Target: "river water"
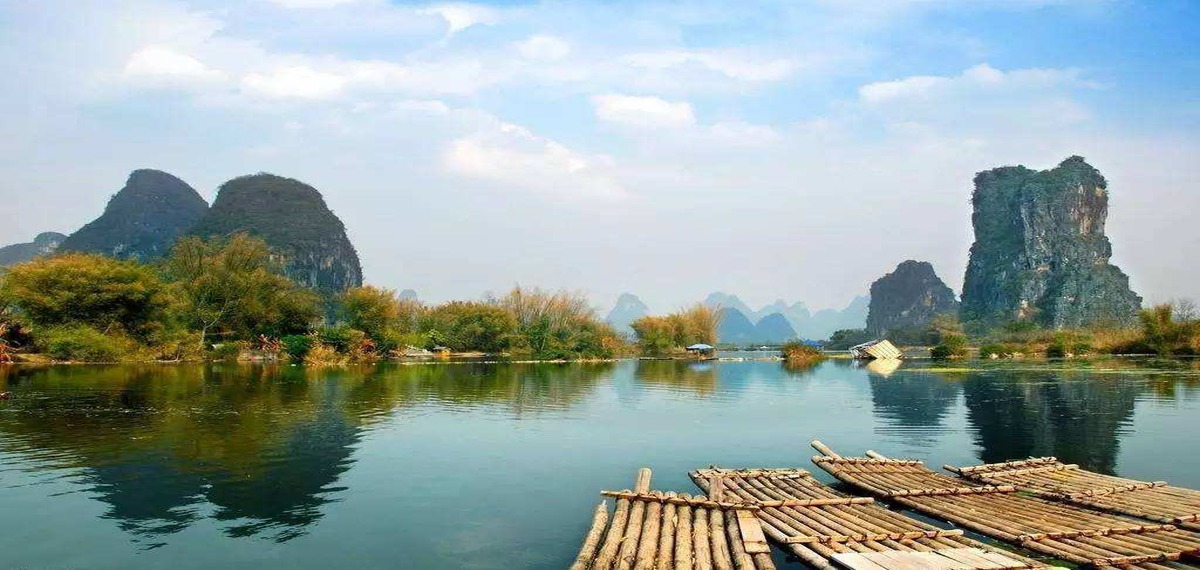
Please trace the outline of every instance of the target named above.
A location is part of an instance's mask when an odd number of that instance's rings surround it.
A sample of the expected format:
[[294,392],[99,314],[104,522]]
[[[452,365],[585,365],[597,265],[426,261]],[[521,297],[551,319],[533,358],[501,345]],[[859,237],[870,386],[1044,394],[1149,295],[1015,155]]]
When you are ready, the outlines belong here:
[[638,466],[650,466],[656,489],[697,492],[685,472],[700,466],[807,468],[824,481],[833,480],[810,463],[809,439],[819,438],[840,452],[858,454],[867,449],[942,465],[1052,455],[1089,469],[1200,488],[1200,365],[1194,362],[1104,360],[1093,362],[973,362],[942,366],[914,360],[895,367],[832,360],[810,368],[788,370],[780,362],[709,362],[629,361],[595,364],[441,364],[327,368],[224,366],[104,366],[0,367],[0,389],[13,395],[0,403],[0,567],[61,568],[564,568],[573,559],[601,489],[629,488]]

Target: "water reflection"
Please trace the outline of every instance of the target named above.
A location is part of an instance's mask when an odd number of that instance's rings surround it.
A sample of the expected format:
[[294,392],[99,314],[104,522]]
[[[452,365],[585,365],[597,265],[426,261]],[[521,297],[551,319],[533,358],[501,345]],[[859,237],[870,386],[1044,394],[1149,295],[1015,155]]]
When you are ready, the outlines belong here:
[[990,373],[968,373],[963,385],[969,421],[975,429],[975,440],[980,449],[981,461],[990,462],[1033,456],[1053,455],[1069,463],[1077,463],[1087,469],[1108,473],[1114,472],[1120,437],[1129,426],[1137,398],[1146,387],[1135,379],[1121,375],[1109,375],[1088,379],[1078,377],[1079,373],[1055,374],[1047,371],[1010,372],[1003,380]]
[[504,365],[379,366],[355,368],[127,366],[26,368],[0,367],[0,389],[17,394],[0,415],[0,450],[24,459],[20,469],[38,473],[50,468],[68,472],[109,508],[102,517],[113,520],[146,548],[160,547],[163,536],[178,533],[208,515],[231,537],[259,536],[282,543],[302,535],[346,489],[337,480],[354,465],[353,451],[366,429],[395,410],[427,404],[445,407],[501,406],[515,416],[564,408],[584,398],[611,370],[611,364],[538,366]]
[[[50,546],[22,548],[24,541],[40,542],[38,528],[66,528],[99,566],[165,566],[184,554],[198,567],[222,567],[264,553],[274,565],[318,568],[343,562],[350,547],[367,567],[395,563],[397,551],[413,557],[412,567],[562,568],[573,558],[597,489],[627,484],[631,471],[650,462],[662,487],[692,493],[686,470],[714,462],[745,466],[795,464],[807,438],[822,437],[840,448],[914,454],[930,461],[992,461],[1051,454],[1087,467],[1200,486],[1194,454],[1180,453],[1163,463],[1163,445],[1186,450],[1200,414],[1200,372],[1195,363],[972,363],[949,369],[914,361],[892,369],[833,359],[813,366],[788,367],[778,362],[637,361],[614,364],[459,364],[318,369],[295,367],[0,367],[0,391],[13,391],[14,399],[0,403],[0,551],[16,553],[15,566],[69,567]],[[1127,473],[1140,463],[1154,472]],[[111,546],[113,529],[124,539]],[[280,543],[263,549],[255,540]]]
[[883,425],[877,430],[883,433],[904,435],[915,445],[925,447],[945,430],[944,422],[957,402],[960,389],[960,383],[933,374],[925,373],[912,373],[890,377],[872,374],[869,378],[873,410]]

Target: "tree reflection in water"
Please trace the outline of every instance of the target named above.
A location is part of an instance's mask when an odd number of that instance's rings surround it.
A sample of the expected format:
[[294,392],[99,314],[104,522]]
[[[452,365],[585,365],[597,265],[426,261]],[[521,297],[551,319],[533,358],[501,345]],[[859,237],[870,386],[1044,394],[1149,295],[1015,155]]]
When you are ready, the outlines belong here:
[[183,530],[207,516],[222,523],[223,532],[230,537],[258,536],[281,542],[303,535],[345,488],[336,483],[354,463],[353,452],[365,429],[400,409],[432,401],[441,407],[502,406],[516,415],[563,409],[583,399],[611,369],[612,365],[456,365],[420,366],[389,365],[314,369],[284,366],[176,366],[0,367],[0,390],[18,393],[0,417],[0,449],[40,466],[78,470],[83,483],[109,508],[102,517],[114,520],[147,548],[159,546],[163,537]]

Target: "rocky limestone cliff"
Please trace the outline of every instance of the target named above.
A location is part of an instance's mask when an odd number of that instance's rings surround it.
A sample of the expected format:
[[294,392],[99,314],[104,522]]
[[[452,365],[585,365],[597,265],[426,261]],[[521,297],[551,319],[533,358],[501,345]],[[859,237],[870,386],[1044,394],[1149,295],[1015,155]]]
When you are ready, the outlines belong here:
[[931,263],[908,260],[899,264],[894,271],[875,281],[870,287],[870,301],[866,325],[867,330],[877,336],[886,336],[889,331],[924,328],[939,314],[957,314],[959,306],[953,292],[936,274]]
[[140,169],[131,173],[124,187],[111,198],[102,215],[65,239],[60,246],[60,250],[97,253],[123,259],[151,260],[166,255],[176,240],[202,217],[209,206],[192,187],[175,176],[158,170]]
[[202,238],[223,237],[239,232],[246,232],[264,240],[283,260],[285,273],[291,278],[328,296],[362,284],[362,273],[359,258],[345,231],[343,223],[327,206],[321,194],[314,188],[300,181],[271,174],[260,173],[232,179],[221,186],[211,209],[188,233]]
[[14,244],[0,248],[0,267],[26,262],[43,255],[47,255],[57,250],[66,236],[55,232],[45,232],[36,236],[33,242]]
[[634,321],[649,314],[649,307],[636,296],[630,293],[622,293],[616,303],[607,316],[605,320],[619,332],[626,334],[633,334],[633,330],[629,325]]
[[998,168],[976,174],[972,200],[974,237],[963,290],[961,316],[964,321],[992,325],[1018,320],[1034,322],[1050,328],[1074,327],[1100,323],[1129,323],[1134,319],[1142,299],[1129,289],[1128,277],[1118,268],[1108,263],[1112,247],[1105,233],[1108,202],[1107,183],[1101,173],[1076,155],[1065,160],[1054,169],[1039,172],[1020,166]]

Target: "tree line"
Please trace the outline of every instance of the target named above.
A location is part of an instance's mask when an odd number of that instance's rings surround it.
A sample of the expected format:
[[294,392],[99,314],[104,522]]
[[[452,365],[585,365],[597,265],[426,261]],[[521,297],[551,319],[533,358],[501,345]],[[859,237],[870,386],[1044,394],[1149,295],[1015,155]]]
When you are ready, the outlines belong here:
[[310,362],[368,361],[395,356],[406,350],[440,348],[546,359],[610,358],[622,350],[627,342],[598,317],[581,294],[517,287],[502,296],[476,301],[454,301],[434,306],[398,297],[394,291],[371,286],[352,288],[333,298],[325,298],[284,276],[281,261],[263,241],[242,233],[221,240],[180,239],[165,258],[149,264],[92,254],[70,253],[41,258],[11,267],[0,277],[0,360],[18,358],[97,362],[233,358],[251,351],[261,357]]

